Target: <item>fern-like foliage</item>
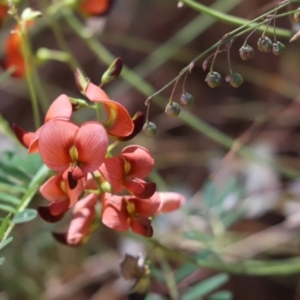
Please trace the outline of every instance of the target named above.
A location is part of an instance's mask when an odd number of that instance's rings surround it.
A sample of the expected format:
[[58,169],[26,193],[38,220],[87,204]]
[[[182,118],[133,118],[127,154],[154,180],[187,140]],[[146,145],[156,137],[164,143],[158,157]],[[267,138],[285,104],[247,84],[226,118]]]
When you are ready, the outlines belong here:
[[[0,251],[14,239],[9,235],[16,224],[27,222],[35,218],[37,214],[36,210],[27,208],[31,200],[38,190],[41,183],[45,180],[49,173],[49,170],[43,164],[38,154],[29,155],[24,151],[20,152],[3,152],[0,159],[0,219],[1,223],[0,228]],[[0,257],[0,266],[4,261],[4,257]]]

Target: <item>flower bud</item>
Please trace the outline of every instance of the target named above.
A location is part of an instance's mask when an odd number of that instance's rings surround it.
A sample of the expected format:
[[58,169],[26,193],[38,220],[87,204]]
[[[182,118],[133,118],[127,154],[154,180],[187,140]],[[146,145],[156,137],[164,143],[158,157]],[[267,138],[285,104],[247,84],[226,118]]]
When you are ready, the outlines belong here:
[[217,87],[218,86],[222,83],[222,79],[221,75],[217,72],[209,72],[207,75],[205,80],[210,87],[213,88]]
[[143,127],[143,132],[148,136],[154,136],[156,134],[157,128],[155,124],[156,123],[150,122],[146,122]]
[[28,7],[26,8],[25,8],[21,15],[21,20],[25,22],[30,21],[42,16],[42,13],[39,11],[32,10],[32,9]]
[[86,89],[90,81],[88,78],[85,78],[81,71],[77,68],[74,73],[75,78],[75,82],[79,91],[83,94],[85,94]]
[[272,51],[274,55],[278,56],[278,55],[282,54],[285,49],[285,45],[282,43],[278,41],[276,42],[274,42],[272,47]]
[[194,101],[194,99],[193,95],[192,95],[189,93],[186,92],[182,94],[180,99],[180,103],[185,106],[189,106],[193,105]]
[[259,38],[258,43],[257,43],[259,51],[264,52],[270,52],[272,49],[272,43],[271,39],[266,36]]
[[101,80],[101,84],[102,86],[107,83],[113,80],[118,77],[121,72],[123,65],[121,58],[117,58],[109,67],[102,76]]
[[298,8],[298,11],[294,13],[294,19],[296,23],[300,23],[300,8]]
[[180,112],[180,108],[178,104],[179,103],[173,102],[166,104],[165,112],[168,116],[172,117],[176,117],[178,116]]
[[230,75],[226,76],[226,80],[231,86],[236,88],[240,86],[243,82],[244,81],[242,76],[238,73],[233,73]]
[[253,58],[254,54],[254,48],[249,45],[243,45],[239,50],[240,58],[241,56],[242,60],[247,60]]

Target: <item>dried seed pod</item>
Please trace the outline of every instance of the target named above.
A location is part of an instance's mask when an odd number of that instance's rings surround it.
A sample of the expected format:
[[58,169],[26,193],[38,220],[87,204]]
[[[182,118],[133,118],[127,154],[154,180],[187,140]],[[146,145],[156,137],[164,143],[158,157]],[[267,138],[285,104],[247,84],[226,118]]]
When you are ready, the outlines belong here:
[[247,60],[253,58],[254,54],[254,48],[249,45],[243,45],[239,50],[240,57],[244,60]]
[[298,8],[298,11],[294,13],[294,19],[296,23],[300,23],[300,8]]
[[236,88],[240,86],[243,82],[244,81],[242,76],[238,73],[233,73],[230,75],[226,76],[226,80],[231,86]]
[[222,83],[222,79],[221,75],[217,72],[209,72],[207,75],[205,80],[210,87],[213,88],[217,87],[218,86]]
[[151,136],[151,137],[155,135],[157,130],[157,128],[155,124],[156,123],[150,122],[146,122],[143,127],[143,131],[147,136]]
[[176,117],[178,116],[180,112],[180,108],[178,104],[179,103],[173,102],[166,104],[165,112],[168,116],[172,117]]
[[272,53],[277,56],[283,53],[285,49],[285,45],[282,43],[278,41],[276,42],[274,42],[272,46]]
[[259,51],[264,52],[270,52],[272,49],[272,43],[271,39],[266,36],[259,38],[258,43],[257,43]]
[[186,92],[182,94],[180,99],[180,103],[184,106],[189,106],[193,105],[194,101],[194,99],[193,95],[192,95],[189,93]]

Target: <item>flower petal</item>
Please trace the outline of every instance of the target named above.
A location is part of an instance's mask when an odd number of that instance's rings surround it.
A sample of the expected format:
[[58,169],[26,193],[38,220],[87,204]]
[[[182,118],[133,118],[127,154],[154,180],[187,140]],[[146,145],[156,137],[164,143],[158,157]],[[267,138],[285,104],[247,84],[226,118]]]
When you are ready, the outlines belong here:
[[131,166],[129,171],[127,174],[128,176],[140,178],[145,178],[151,171],[154,165],[154,160],[150,153],[146,148],[136,145],[133,145],[126,147],[122,150],[121,154]]
[[146,217],[150,217],[154,215],[157,211],[159,207],[160,203],[160,199],[158,193],[155,193],[151,198],[147,199],[141,199],[133,197],[128,197],[128,201],[134,204],[135,208],[135,212],[140,216]]
[[129,216],[126,209],[126,204],[123,200],[123,198],[119,196],[115,196],[107,193],[106,192],[102,199],[102,205],[103,203],[102,212],[102,221],[104,225],[113,229],[120,231],[125,231],[129,229],[129,225],[128,220]]
[[72,105],[70,101],[68,96],[64,94],[63,94],[56,98],[50,106],[45,117],[45,123],[51,120],[52,119],[58,119],[62,120],[69,121],[72,113]]
[[74,144],[75,137],[78,130],[78,126],[72,123],[66,121],[60,120],[55,119],[48,122],[44,125],[40,133],[39,138],[39,149],[42,159],[47,166],[51,169],[55,171],[62,171],[69,167],[70,163],[72,162],[69,151]]
[[100,167],[99,169],[105,180],[109,182],[109,183],[114,189],[116,193],[121,192],[122,188],[122,182],[125,175],[124,166],[124,159],[119,156],[118,156],[110,158],[106,158],[103,163]]
[[40,192],[44,198],[52,202],[57,201],[63,200],[67,200],[69,198],[68,197],[65,190],[64,192],[62,188],[62,183],[63,179],[62,178],[62,174],[58,174],[54,176],[53,176],[46,181],[40,188]]
[[132,231],[138,234],[148,237],[152,237],[153,233],[153,229],[151,225],[151,220],[147,218],[139,217],[141,218],[133,218],[130,223]]
[[112,0],[85,0],[83,1],[82,1],[79,8],[80,8],[80,11],[87,15],[92,16],[97,16],[102,15],[107,13],[111,6],[112,2]]
[[175,210],[179,208],[183,205],[185,201],[185,197],[181,194],[172,192],[160,192],[158,193],[161,201],[158,210],[159,213],[167,213]]
[[146,199],[151,197],[155,192],[156,188],[156,184],[153,182],[148,183],[140,179],[133,179],[125,178],[127,179],[123,180],[123,185],[130,193],[134,194],[137,198]]
[[[13,130],[18,140],[24,147],[29,148],[29,146],[31,142],[35,135],[36,134],[32,132],[28,132],[23,129],[17,125],[15,124],[13,124]],[[35,152],[37,152],[36,150]]]
[[87,122],[82,125],[79,129],[76,135],[75,139],[74,144],[78,152],[78,161],[80,164],[81,169],[85,172],[92,172],[97,170],[103,162],[107,151],[108,143],[108,139],[107,134],[104,128],[100,123],[94,122]]
[[[66,201],[61,201],[65,203],[58,204],[55,204],[56,208],[57,208],[60,204],[62,209],[60,210],[63,211],[59,214],[53,214],[53,205],[51,204],[47,206],[41,206],[37,209],[39,214],[41,218],[47,222],[52,223],[54,223],[60,221],[63,217],[67,209],[64,210],[65,207],[66,202],[68,205],[68,202]],[[58,209],[57,212],[59,211]]]
[[100,103],[105,101],[109,101],[110,100],[107,94],[99,87],[92,83],[88,83],[87,88],[86,86],[85,94],[88,99],[94,102],[100,102]]
[[143,113],[139,112],[138,112],[132,117],[132,121],[134,125],[134,128],[131,134],[127,136],[123,137],[117,137],[117,140],[122,141],[127,141],[133,139],[142,129],[145,123],[145,116]]
[[97,202],[97,196],[93,194],[90,194],[81,200],[74,206],[73,217],[71,222],[66,236],[66,240],[68,244],[72,245],[76,245],[81,244],[90,231],[90,226],[95,216],[95,206]]
[[114,136],[121,137],[130,135],[133,131],[134,125],[129,114],[125,108],[119,103],[109,99],[107,95],[102,89],[95,85],[91,83],[89,83],[86,90],[85,94],[91,101],[95,102],[102,103],[106,112],[107,116],[106,122],[104,124],[108,133]]

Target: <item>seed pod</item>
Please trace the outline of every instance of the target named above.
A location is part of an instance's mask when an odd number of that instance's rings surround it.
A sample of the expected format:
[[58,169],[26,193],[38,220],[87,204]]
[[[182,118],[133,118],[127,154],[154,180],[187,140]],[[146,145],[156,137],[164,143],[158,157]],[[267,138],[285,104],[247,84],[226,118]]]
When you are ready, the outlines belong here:
[[217,87],[218,86],[222,83],[222,79],[221,75],[217,72],[209,72],[207,75],[205,80],[210,87],[213,88]]
[[189,93],[186,92],[182,94],[180,99],[180,103],[184,106],[189,106],[193,105],[194,101],[194,99],[193,95],[192,95]]
[[238,73],[233,73],[230,75],[226,76],[226,80],[231,86],[236,88],[240,86],[243,82],[244,81],[242,76]]
[[274,42],[272,47],[272,51],[274,55],[278,56],[278,55],[282,54],[285,49],[285,45],[282,43],[278,41],[276,42]]
[[299,11],[295,12],[294,15],[294,19],[296,23],[300,23],[300,12],[300,8],[298,8]]
[[180,108],[178,104],[179,103],[173,102],[166,104],[165,112],[168,116],[172,117],[176,117],[178,116],[180,112]]
[[155,124],[156,123],[150,122],[146,122],[143,127],[143,131],[146,135],[151,137],[155,135],[157,130],[157,128]]
[[254,48],[249,45],[243,45],[239,50],[240,57],[244,60],[247,60],[253,58],[254,54]]
[[272,49],[272,43],[271,39],[266,36],[259,38],[258,43],[257,43],[259,51],[264,52],[270,52]]

